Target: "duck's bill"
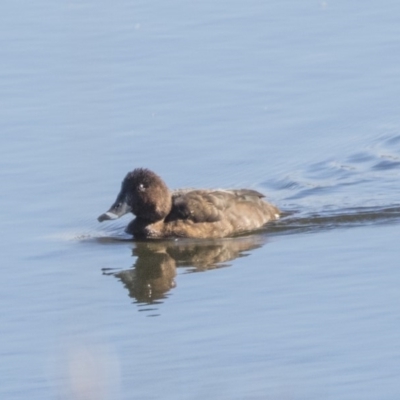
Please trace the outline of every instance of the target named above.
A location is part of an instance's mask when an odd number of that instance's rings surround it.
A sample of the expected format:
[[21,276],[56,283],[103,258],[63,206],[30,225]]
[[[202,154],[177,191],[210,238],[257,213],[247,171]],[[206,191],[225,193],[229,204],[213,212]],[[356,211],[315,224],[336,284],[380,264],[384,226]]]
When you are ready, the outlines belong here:
[[119,218],[115,213],[110,212],[106,212],[98,217],[98,221],[101,222],[105,221],[106,220],[113,220]]
[[109,210],[98,217],[98,222],[102,222],[106,220],[112,220],[117,219],[131,211],[131,207],[124,201],[119,200],[120,195],[117,199],[117,201],[113,204]]

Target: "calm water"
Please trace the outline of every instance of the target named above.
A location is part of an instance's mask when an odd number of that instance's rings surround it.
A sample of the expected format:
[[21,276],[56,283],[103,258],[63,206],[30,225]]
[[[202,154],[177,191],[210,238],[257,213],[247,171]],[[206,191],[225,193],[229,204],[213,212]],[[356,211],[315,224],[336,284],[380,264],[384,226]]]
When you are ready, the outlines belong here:
[[[400,395],[400,311],[399,307],[400,161],[400,6],[397,1],[256,1],[150,2],[73,0],[62,2],[39,0],[30,5],[5,0],[0,7],[0,98],[2,255],[0,334],[0,397],[7,399],[220,399],[398,399]],[[169,241],[133,243],[122,231],[129,218],[99,225],[95,218],[111,204],[127,171],[139,166],[155,169],[171,187],[251,187],[261,191],[286,212],[283,220],[251,236],[215,241]]]

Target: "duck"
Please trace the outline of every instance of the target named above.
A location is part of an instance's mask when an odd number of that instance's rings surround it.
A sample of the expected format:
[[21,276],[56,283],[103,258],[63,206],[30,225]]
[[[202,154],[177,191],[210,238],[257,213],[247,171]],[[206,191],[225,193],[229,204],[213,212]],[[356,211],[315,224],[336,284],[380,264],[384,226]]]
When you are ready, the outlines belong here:
[[127,225],[125,231],[136,239],[153,239],[186,238],[208,239],[238,236],[264,227],[267,223],[278,219],[281,211],[275,206],[265,201],[265,195],[253,189],[186,189],[170,190],[164,181],[154,172],[146,168],[137,168],[127,174],[122,182],[121,189],[115,201],[108,211],[98,217],[99,222],[116,219],[128,213],[134,214],[136,218]]

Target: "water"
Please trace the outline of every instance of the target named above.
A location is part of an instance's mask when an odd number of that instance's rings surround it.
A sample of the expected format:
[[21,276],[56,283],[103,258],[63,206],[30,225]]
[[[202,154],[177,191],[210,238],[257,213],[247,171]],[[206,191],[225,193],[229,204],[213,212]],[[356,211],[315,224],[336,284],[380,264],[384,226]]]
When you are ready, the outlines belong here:
[[[43,0],[30,4],[6,1],[0,7],[0,47],[1,217],[3,230],[0,335],[0,397],[18,399],[278,399],[397,399],[399,395],[399,280],[398,264],[400,147],[399,92],[399,5],[395,1],[352,3],[342,1],[202,2],[101,2],[71,0],[59,3]],[[135,167],[149,167],[161,175],[170,187],[249,187],[265,192],[269,200],[283,209],[284,218],[265,229],[245,237],[212,241],[187,241],[131,242],[122,231],[129,218],[99,225],[95,218],[111,204],[126,173]]]

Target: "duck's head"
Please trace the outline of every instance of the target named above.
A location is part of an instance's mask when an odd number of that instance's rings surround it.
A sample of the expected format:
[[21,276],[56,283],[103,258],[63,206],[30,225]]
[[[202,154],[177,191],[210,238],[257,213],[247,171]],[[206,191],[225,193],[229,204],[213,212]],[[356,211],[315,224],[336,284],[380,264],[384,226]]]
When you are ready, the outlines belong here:
[[98,217],[99,222],[112,219],[116,219],[129,212],[131,212],[141,219],[151,222],[155,222],[164,219],[170,212],[172,205],[171,195],[169,189],[160,177],[153,172],[147,169],[138,168],[127,174],[122,183],[122,186],[115,202],[107,212]]

